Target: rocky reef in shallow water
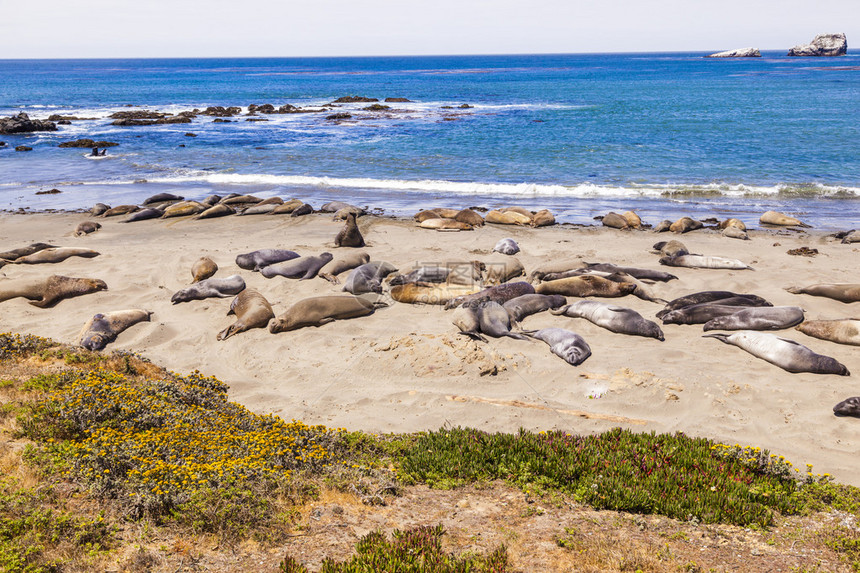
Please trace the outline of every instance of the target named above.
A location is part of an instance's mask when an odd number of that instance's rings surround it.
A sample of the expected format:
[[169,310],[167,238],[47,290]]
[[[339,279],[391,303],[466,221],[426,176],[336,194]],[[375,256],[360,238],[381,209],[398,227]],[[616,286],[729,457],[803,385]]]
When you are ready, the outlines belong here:
[[56,131],[57,127],[54,122],[42,120],[31,120],[26,113],[21,112],[17,115],[6,118],[0,118],[0,134],[6,134],[25,133],[39,131]]

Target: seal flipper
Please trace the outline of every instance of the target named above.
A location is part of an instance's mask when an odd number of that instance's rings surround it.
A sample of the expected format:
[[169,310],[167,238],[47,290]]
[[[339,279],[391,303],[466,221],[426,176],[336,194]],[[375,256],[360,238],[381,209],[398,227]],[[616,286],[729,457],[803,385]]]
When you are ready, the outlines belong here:
[[466,336],[474,340],[479,341],[486,343],[490,341],[480,333],[473,331],[460,331],[459,334]]
[[703,335],[703,338],[715,338],[727,344],[731,344],[728,340],[729,335],[721,333],[713,333],[711,334]]

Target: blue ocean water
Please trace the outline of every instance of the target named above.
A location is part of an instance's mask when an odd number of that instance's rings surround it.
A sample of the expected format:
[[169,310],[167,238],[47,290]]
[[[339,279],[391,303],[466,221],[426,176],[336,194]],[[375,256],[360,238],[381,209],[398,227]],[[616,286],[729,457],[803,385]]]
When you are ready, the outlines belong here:
[[[790,212],[824,228],[860,227],[860,55],[838,58],[791,58],[767,52],[763,58],[714,60],[697,53],[645,54],[278,59],[0,60],[0,117],[25,112],[32,118],[46,119],[53,114],[93,118],[59,126],[59,131],[0,137],[0,208],[86,208],[98,201],[114,204],[138,202],[152,194],[167,190],[191,197],[230,192],[302,197],[313,204],[337,198],[402,214],[433,205],[477,206],[519,205],[552,209],[562,221],[591,223],[593,215],[633,208],[651,222],[686,214],[700,217],[753,214],[772,209]],[[241,106],[242,114],[217,123],[212,116],[198,115],[191,123],[127,127],[111,125],[110,113],[142,109],[176,113],[210,106]],[[58,148],[58,143],[84,137],[118,142],[104,158],[88,158],[89,150]],[[367,102],[322,108],[338,97],[409,98],[382,111],[365,111]],[[314,113],[245,115],[250,103],[320,110]],[[34,195],[52,187],[64,191],[57,195]],[[348,120],[328,120],[329,115],[346,112]],[[29,153],[13,151],[21,143],[34,148]]]

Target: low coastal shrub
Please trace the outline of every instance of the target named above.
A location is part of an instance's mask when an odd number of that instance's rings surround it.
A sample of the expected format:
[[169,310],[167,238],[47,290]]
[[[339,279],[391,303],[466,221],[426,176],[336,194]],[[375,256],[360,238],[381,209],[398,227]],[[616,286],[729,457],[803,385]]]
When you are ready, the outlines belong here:
[[[380,531],[372,532],[363,537],[356,545],[356,553],[349,561],[337,562],[332,559],[325,559],[319,572],[327,573],[504,573],[509,570],[507,551],[503,545],[487,556],[468,554],[458,556],[444,552],[442,548],[443,526],[421,526],[405,531],[394,530],[391,541]],[[308,573],[308,569],[290,555],[281,562],[280,569],[281,573]]]
[[598,509],[609,509],[647,514],[655,513],[683,520],[767,526],[773,523],[774,513],[793,513],[797,511],[796,495],[798,483],[785,462],[762,451],[749,451],[739,447],[719,446],[708,440],[691,438],[682,434],[638,434],[618,428],[598,435],[579,436],[556,432],[545,433],[491,434],[471,429],[456,428],[425,433],[402,457],[400,475],[403,480],[441,486],[452,486],[484,480],[506,480],[528,491],[554,491],[572,495],[576,500]]

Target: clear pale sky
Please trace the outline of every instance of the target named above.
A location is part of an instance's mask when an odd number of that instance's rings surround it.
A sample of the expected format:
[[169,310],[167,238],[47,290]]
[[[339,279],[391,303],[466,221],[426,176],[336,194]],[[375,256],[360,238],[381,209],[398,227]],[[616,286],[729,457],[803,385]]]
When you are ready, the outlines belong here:
[[793,45],[809,42],[818,33],[846,32],[850,50],[860,39],[860,0],[709,0],[425,0],[372,0],[363,2],[351,0],[252,0],[245,2],[221,0],[30,0],[0,0],[0,58],[185,57],[279,57],[312,56],[684,51],[715,51],[745,47],[786,50]]

